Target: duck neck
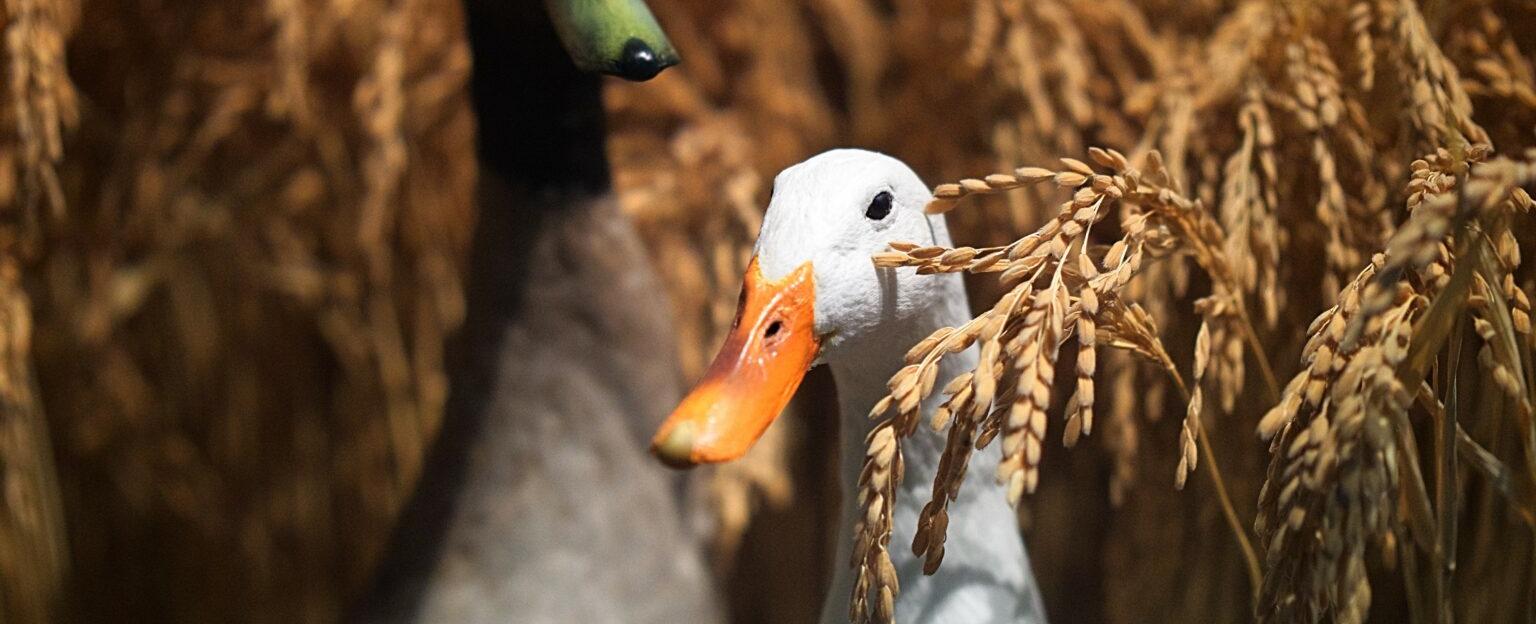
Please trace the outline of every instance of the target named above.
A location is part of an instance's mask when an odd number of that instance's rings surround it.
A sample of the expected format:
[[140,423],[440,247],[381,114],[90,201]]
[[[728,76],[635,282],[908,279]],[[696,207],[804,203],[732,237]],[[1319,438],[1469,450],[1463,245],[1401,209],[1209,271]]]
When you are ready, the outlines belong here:
[[[844,502],[853,500],[865,456],[865,437],[877,422],[868,418],[871,407],[888,394],[887,381],[905,364],[904,357],[909,348],[941,327],[955,327],[968,321],[963,288],[955,288],[953,293],[928,313],[897,328],[882,325],[878,336],[842,348],[837,357],[829,357],[827,361],[833,372],[839,398],[840,420],[840,475]],[[938,436],[916,435],[902,444],[908,477],[903,483],[903,487],[923,489],[924,476],[919,470],[935,464],[942,445],[925,443]],[[946,357],[940,361],[936,387],[940,387],[956,375],[974,368],[977,362],[977,351],[973,348]],[[922,404],[922,413],[929,414],[942,402],[941,393],[933,393]],[[898,504],[922,504],[909,500],[901,500]],[[857,511],[845,509],[845,515]]]
[[[1027,616],[1038,604],[1013,509],[985,465],[996,462],[997,444],[972,458],[985,467],[971,471],[953,508],[944,566],[934,577],[921,574],[921,563],[910,550],[918,513],[931,497],[931,484],[944,444],[944,436],[923,428],[902,443],[905,477],[897,489],[893,510],[894,524],[890,552],[902,588],[896,604],[905,622],[956,621],[1037,621]],[[947,280],[941,299],[930,311],[895,327],[882,323],[879,337],[844,347],[827,358],[837,385],[841,416],[841,481],[843,509],[831,587],[823,608],[822,623],[847,622],[847,608],[855,573],[849,566],[857,508],[857,483],[865,455],[864,438],[874,424],[867,416],[872,406],[887,394],[886,381],[903,365],[905,350],[940,327],[957,326],[969,320],[964,287],[957,275],[934,278]],[[939,364],[937,387],[942,387],[951,378],[975,367],[978,356],[974,348],[946,356]],[[922,414],[930,414],[944,399],[937,391],[923,403]],[[966,602],[990,602],[995,604],[979,605]]]

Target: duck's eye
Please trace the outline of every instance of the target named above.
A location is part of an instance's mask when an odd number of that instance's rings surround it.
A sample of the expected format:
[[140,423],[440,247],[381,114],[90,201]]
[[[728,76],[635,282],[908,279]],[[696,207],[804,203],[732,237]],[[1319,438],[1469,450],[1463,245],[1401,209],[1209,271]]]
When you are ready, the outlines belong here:
[[865,213],[867,218],[874,220],[881,220],[887,216],[890,212],[892,207],[892,194],[886,191],[880,191],[872,200]]

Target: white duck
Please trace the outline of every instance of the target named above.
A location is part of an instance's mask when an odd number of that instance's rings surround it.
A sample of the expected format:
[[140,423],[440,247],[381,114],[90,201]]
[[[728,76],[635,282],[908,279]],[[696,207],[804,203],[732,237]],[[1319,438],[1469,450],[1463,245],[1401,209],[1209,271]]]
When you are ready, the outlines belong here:
[[[674,467],[726,461],[742,456],[783,409],[811,365],[824,362],[832,368],[839,396],[842,433],[840,465],[844,506],[832,584],[822,611],[822,623],[846,622],[854,575],[847,565],[851,555],[857,481],[862,464],[870,408],[887,393],[886,380],[902,366],[906,349],[942,326],[957,326],[970,318],[962,278],[956,274],[918,276],[912,268],[880,269],[870,259],[892,240],[952,246],[943,216],[923,214],[930,192],[916,174],[898,159],[863,150],[841,149],[821,154],[779,173],[745,282],[737,318],[721,351],[699,383],[656,433],[652,452]],[[906,476],[897,493],[891,551],[901,587],[895,610],[903,623],[1044,623],[1044,612],[1013,511],[987,469],[972,470],[952,510],[944,563],[934,576],[922,575],[922,562],[909,551],[919,512],[927,501],[943,443],[941,436],[920,432],[905,443]],[[976,364],[975,348],[945,359],[936,387]],[[972,456],[979,466],[998,462],[998,444]],[[935,393],[923,410],[930,414],[942,397]]]

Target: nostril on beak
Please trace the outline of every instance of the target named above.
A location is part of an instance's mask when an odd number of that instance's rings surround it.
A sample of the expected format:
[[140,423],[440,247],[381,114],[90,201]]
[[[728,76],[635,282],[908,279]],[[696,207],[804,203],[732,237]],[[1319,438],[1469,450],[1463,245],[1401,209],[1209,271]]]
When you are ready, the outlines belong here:
[[672,59],[665,59],[658,55],[650,45],[638,38],[631,38],[625,44],[615,67],[617,76],[632,81],[646,81],[656,76],[663,70],[677,62]]

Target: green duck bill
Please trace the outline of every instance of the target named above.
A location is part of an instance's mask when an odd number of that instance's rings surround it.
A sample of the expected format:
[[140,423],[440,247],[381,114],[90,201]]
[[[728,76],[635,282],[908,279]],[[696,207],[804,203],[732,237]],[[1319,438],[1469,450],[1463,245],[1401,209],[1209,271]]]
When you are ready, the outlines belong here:
[[561,41],[578,68],[607,74],[634,81],[644,81],[654,77],[663,70],[678,63],[679,58],[670,41],[643,0],[544,0]]

